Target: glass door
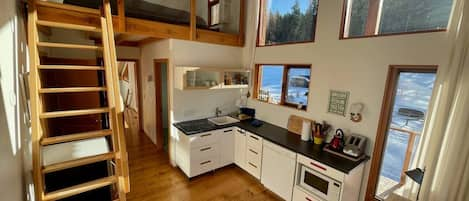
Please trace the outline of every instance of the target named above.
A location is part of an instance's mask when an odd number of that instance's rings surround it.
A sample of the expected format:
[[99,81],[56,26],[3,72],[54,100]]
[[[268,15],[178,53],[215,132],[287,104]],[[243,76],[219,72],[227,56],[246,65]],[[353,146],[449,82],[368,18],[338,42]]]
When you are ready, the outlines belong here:
[[410,179],[406,178],[405,172],[416,167],[412,165],[416,157],[415,152],[418,146],[425,123],[425,119],[431,98],[436,76],[436,68],[412,69],[404,68],[400,69],[396,68],[388,80],[387,91],[384,102],[386,109],[382,111],[382,115],[387,115],[381,117],[380,124],[386,124],[384,127],[380,125],[383,129],[378,132],[375,148],[381,153],[374,156],[379,156],[373,160],[372,168],[379,168],[377,176],[369,178],[376,178],[374,194],[375,198],[382,200],[386,199],[391,193],[402,194],[402,186],[408,182],[414,182]]

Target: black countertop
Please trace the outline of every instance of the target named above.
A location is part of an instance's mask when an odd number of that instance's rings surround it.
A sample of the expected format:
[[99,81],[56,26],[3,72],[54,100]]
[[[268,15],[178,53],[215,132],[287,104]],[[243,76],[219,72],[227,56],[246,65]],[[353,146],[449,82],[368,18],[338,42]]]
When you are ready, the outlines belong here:
[[[322,151],[322,146],[309,142],[302,141],[300,135],[290,132],[286,129],[263,121],[263,125],[259,127],[255,127],[251,125],[251,121],[247,120],[232,124],[220,126],[213,124],[206,119],[199,119],[201,120],[186,121],[173,124],[173,125],[187,135],[191,135],[214,130],[235,126],[250,132],[278,145],[322,163],[347,174],[356,167],[369,159],[369,157],[355,162],[324,151]],[[205,125],[201,128],[194,130],[190,130],[186,127],[191,125]]]

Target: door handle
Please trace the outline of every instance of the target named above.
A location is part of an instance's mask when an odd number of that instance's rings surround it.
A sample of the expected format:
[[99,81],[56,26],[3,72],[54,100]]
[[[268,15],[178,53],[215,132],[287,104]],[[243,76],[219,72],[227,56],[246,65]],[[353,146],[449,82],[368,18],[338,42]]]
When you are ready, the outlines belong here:
[[250,135],[250,137],[256,140],[258,140],[260,139],[254,136]]
[[251,149],[249,149],[249,151],[257,155],[258,153],[255,151]]
[[207,161],[200,163],[200,165],[204,165],[210,163],[212,161],[209,160]]
[[257,166],[253,164],[250,162],[247,163],[257,169]]
[[206,151],[211,149],[211,147],[208,147],[200,149],[200,151]]

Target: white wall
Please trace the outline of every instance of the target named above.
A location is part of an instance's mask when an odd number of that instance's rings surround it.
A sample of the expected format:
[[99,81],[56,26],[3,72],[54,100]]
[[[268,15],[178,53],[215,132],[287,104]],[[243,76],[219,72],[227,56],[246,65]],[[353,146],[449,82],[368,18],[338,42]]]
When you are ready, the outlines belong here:
[[[342,13],[342,0],[320,1],[316,33],[315,43],[311,43],[270,47],[263,47],[255,48],[254,63],[285,63],[312,64],[310,91],[307,113],[296,110],[264,103],[254,100],[249,100],[249,105],[256,108],[258,117],[269,122],[285,127],[290,114],[295,114],[318,120],[326,120],[336,128],[343,128],[347,131],[361,134],[367,136],[370,140],[367,153],[371,155],[376,133],[388,67],[392,64],[439,65],[442,69],[448,58],[448,46],[445,32],[382,37],[344,40],[338,40]],[[349,116],[345,117],[327,113],[327,107],[330,89],[350,91],[349,103],[360,102],[365,103],[365,109],[363,113],[363,121],[359,123],[354,123],[349,120]],[[253,16],[256,10],[256,1],[249,1],[247,46],[244,50],[244,61],[247,65],[253,52],[249,45],[255,37],[255,22]],[[370,162],[366,166],[366,171],[362,186],[362,200],[369,171]]]
[[197,66],[221,68],[239,68],[243,67],[241,58],[242,56],[242,48],[179,40],[170,39],[149,44],[142,47],[142,55],[141,59],[142,67],[142,76],[144,124],[144,131],[156,144],[155,111],[155,105],[153,61],[155,59],[169,58],[169,64],[168,69],[170,76],[169,81],[170,89],[169,94],[171,97],[170,101],[173,105],[170,109],[172,122],[176,121],[189,120],[214,116],[216,106],[227,112],[235,110],[235,101],[239,96],[239,90],[234,89],[230,90],[207,90],[183,91],[173,88],[173,71],[176,66]]
[[156,145],[156,107],[155,109],[156,102],[155,87],[154,80],[155,82],[154,71],[154,59],[164,59],[170,57],[169,47],[170,48],[170,40],[162,40],[144,46],[141,48],[140,69],[140,80],[142,89],[141,90],[142,107],[143,119],[143,130]]
[[[27,162],[23,166],[23,154],[29,150],[28,144],[30,137],[24,117],[24,108],[21,101],[22,97],[19,84],[19,73],[27,71],[26,41],[23,20],[15,1],[4,1],[0,9],[0,46],[3,50],[0,56],[0,162],[0,190],[1,200],[16,201],[26,200],[24,183],[31,183],[31,180],[24,181],[23,171],[28,172],[31,170],[31,165]],[[26,153],[25,161],[29,161]]]

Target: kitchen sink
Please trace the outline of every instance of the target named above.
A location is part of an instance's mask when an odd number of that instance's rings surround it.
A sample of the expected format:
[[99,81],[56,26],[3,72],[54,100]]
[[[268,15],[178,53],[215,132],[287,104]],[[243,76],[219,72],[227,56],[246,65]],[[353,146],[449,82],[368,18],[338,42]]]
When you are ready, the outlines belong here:
[[235,123],[239,122],[239,120],[231,117],[229,116],[220,116],[222,117],[218,117],[210,118],[207,120],[217,125],[223,125]]

